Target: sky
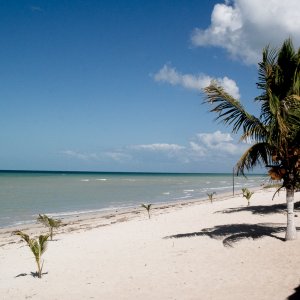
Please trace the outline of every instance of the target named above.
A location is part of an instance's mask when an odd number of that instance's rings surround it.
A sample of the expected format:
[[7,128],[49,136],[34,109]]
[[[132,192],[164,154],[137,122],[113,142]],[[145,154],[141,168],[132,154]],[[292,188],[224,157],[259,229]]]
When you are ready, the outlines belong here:
[[215,79],[253,114],[259,114],[259,106],[253,99],[259,95],[256,85],[258,75],[257,65],[261,58],[262,50],[267,44],[278,48],[286,38],[291,37],[296,48],[300,47],[300,2],[296,0],[234,0],[230,1],[198,0],[127,1],[107,0],[54,0],[50,1],[4,0],[0,2],[0,142],[0,169],[7,170],[118,171],[127,172],[230,172],[245,149],[250,146],[239,142],[239,135],[231,134],[231,129],[215,121],[216,115],[209,112],[209,106],[203,103],[204,96],[202,89]]

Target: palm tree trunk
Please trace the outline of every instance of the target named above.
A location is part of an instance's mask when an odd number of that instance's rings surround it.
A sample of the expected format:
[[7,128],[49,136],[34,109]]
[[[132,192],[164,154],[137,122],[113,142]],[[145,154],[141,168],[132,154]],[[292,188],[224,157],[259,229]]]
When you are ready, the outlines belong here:
[[38,270],[37,275],[38,273],[38,278],[41,278],[42,274],[42,271],[40,263],[40,258],[38,258],[36,259]]
[[285,240],[294,240],[297,238],[297,234],[294,219],[294,188],[292,187],[286,187],[286,191],[287,211],[287,226]]

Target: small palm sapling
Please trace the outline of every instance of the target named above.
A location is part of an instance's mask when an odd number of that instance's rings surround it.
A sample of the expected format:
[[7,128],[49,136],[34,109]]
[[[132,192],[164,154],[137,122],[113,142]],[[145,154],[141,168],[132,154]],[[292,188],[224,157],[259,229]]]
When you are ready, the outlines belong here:
[[248,206],[250,206],[250,199],[254,193],[254,192],[249,191],[247,188],[242,188],[243,197],[244,197],[246,198],[248,202]]
[[152,204],[142,204],[141,206],[147,210],[149,219],[150,219],[151,215],[150,217],[150,212]]
[[213,203],[213,195],[214,195],[217,193],[215,192],[211,193],[207,193],[207,195],[211,203]]
[[43,264],[45,262],[41,262],[41,257],[44,252],[45,252],[49,235],[40,235],[37,239],[31,238],[26,234],[21,231],[16,231],[12,233],[19,236],[27,243],[35,258],[37,265],[38,270],[37,273],[38,278],[41,278],[42,274]]
[[47,216],[48,215],[43,215],[39,214],[39,218],[38,216],[37,221],[43,224],[47,227],[49,228],[49,233],[51,241],[53,240],[53,232],[54,228],[59,228],[57,227],[61,226],[61,220],[56,220]]

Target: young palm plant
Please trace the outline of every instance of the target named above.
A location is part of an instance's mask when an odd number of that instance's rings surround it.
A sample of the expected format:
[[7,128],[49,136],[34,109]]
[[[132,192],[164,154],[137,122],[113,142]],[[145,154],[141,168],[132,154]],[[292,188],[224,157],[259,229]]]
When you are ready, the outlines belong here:
[[250,200],[252,196],[252,195],[255,193],[250,191],[246,188],[242,188],[243,197],[244,197],[246,198],[248,202],[248,206],[250,206]]
[[54,228],[59,228],[57,227],[61,226],[61,220],[56,220],[47,216],[48,215],[43,215],[39,214],[39,218],[38,216],[37,221],[43,224],[47,227],[49,228],[49,233],[51,241],[53,240],[53,232]]
[[285,239],[290,240],[296,239],[296,230],[294,222],[294,190],[300,180],[300,48],[297,53],[293,47],[292,41],[288,39],[283,44],[279,50],[272,49],[268,46],[263,51],[263,56],[262,60],[259,64],[259,80],[256,86],[263,92],[255,100],[260,103],[261,109],[259,117],[254,116],[246,111],[241,102],[235,99],[221,88],[217,82],[212,82],[208,87],[204,89],[205,95],[205,102],[210,104],[214,107],[210,111],[218,114],[217,118],[227,125],[231,125],[233,133],[242,132],[241,140],[251,142],[251,146],[242,156],[236,165],[237,175],[241,174],[244,175],[244,170],[250,170],[257,165],[264,165],[268,168],[271,179],[282,181],[282,185],[286,190],[287,212],[287,227]]
[[217,192],[213,192],[211,193],[207,193],[207,195],[211,203],[213,203],[213,197],[216,193]]
[[142,204],[141,206],[147,210],[148,216],[150,220],[151,215],[150,217],[150,212],[152,204]]
[[26,242],[33,254],[35,258],[37,265],[38,271],[37,269],[37,274],[38,278],[41,278],[42,274],[43,264],[43,262],[41,262],[41,257],[44,252],[45,252],[49,235],[40,235],[37,239],[31,238],[26,234],[21,231],[15,231],[14,234],[19,236]]

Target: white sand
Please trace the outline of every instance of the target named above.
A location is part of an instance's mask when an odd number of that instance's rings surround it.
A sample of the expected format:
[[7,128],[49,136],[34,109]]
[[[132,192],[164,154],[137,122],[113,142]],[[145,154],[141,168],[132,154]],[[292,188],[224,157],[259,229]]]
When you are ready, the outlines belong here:
[[[10,230],[1,230],[0,235],[0,299],[68,299],[72,300],[81,299],[210,299],[286,299],[300,283],[300,233],[297,241],[285,242],[277,238],[284,238],[284,231],[269,236],[268,232],[259,239],[244,238],[228,247],[223,246],[223,239],[237,233],[243,236],[240,224],[249,224],[244,233],[258,233],[255,225],[264,223],[269,228],[286,227],[286,213],[255,214],[250,211],[226,213],[221,212],[233,208],[247,208],[247,201],[239,195],[228,200],[201,204],[197,202],[186,205],[178,205],[153,210],[152,219],[148,219],[145,211],[137,210],[130,214],[121,214],[104,218],[94,215],[82,220],[69,221],[69,225],[62,228],[55,237],[55,241],[49,242],[48,249],[44,255],[44,274],[41,280],[30,275],[36,271],[35,261],[28,247],[15,236],[10,236]],[[281,191],[280,196],[271,201],[273,191],[257,191],[252,198],[250,207],[269,206],[285,202],[285,194]],[[203,229],[220,226],[222,233],[227,224],[232,232],[218,239],[200,235]],[[46,232],[42,227],[37,226],[32,229],[37,233]],[[185,234],[180,238],[164,238],[176,234]],[[300,216],[294,219],[299,227]],[[300,193],[296,193],[296,199],[300,201]],[[189,236],[190,232],[197,235]]]

